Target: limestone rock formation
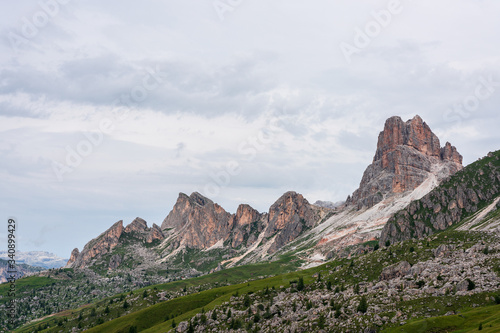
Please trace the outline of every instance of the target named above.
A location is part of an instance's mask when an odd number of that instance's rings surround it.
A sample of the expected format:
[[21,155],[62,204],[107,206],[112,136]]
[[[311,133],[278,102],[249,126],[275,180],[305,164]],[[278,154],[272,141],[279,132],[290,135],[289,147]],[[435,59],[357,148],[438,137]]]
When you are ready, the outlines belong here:
[[147,222],[144,220],[138,217],[128,225],[126,226],[124,231],[125,233],[129,233],[133,232],[140,233],[144,232],[147,228]]
[[88,266],[92,260],[92,259],[110,252],[118,243],[124,229],[122,220],[120,220],[99,236],[86,244],[82,251],[78,254],[78,249],[73,249],[71,257],[66,266],[66,267],[79,268]]
[[71,255],[65,267],[68,267],[74,263],[78,257],[80,253],[78,248],[75,248],[71,253]]
[[268,252],[273,253],[284,245],[298,237],[305,230],[313,227],[319,218],[319,208],[312,205],[300,194],[291,191],[285,193],[270,207],[268,217],[268,226],[265,233],[265,237],[270,237],[276,234],[276,237]]
[[190,196],[180,193],[177,201],[172,210],[165,219],[162,224],[161,229],[164,230],[172,229],[179,234],[178,240],[174,246],[183,245],[190,248],[201,249],[205,249],[212,246],[222,239],[223,241],[227,240],[232,229],[233,220],[230,213],[226,212],[223,208],[209,199],[194,191]]
[[163,240],[165,237],[163,233],[159,227],[155,224],[150,228],[147,227],[147,222],[138,217],[126,227],[124,231],[125,233],[132,234],[137,238],[143,239],[146,243],[151,243],[156,240]]
[[439,173],[439,178],[444,178],[462,169],[462,157],[449,142],[441,149],[439,139],[426,124],[418,115],[404,123],[401,118],[396,116],[388,119],[385,124],[384,129],[379,135],[376,152],[372,164],[368,166],[364,173],[359,187],[346,202],[355,206],[359,209],[373,206],[391,194],[412,191],[425,181],[431,173]]
[[262,232],[265,225],[265,223],[262,219],[263,216],[258,211],[254,209],[250,206],[246,204],[241,204],[238,208],[236,213],[232,217],[233,222],[229,222],[235,227],[232,234],[232,240],[231,245],[234,249],[243,244],[245,246],[251,246],[257,239],[258,233]]
[[148,231],[146,238],[146,243],[151,243],[156,240],[162,241],[165,237],[161,229],[157,224],[153,224],[151,228]]
[[162,229],[166,232],[176,232],[176,240],[170,244],[173,249],[182,246],[198,249],[207,249],[219,243],[229,241],[230,248],[237,248],[242,245],[248,247],[254,244],[258,239],[259,234],[264,233],[265,238],[275,237],[267,252],[271,254],[275,252],[287,243],[297,238],[303,231],[314,226],[319,217],[318,211],[322,208],[311,205],[303,196],[294,192],[287,192],[272,205],[268,214],[260,213],[248,205],[243,204],[238,207],[236,214],[230,214],[217,204],[196,192],[188,196],[181,193],[174,207],[162,224]]

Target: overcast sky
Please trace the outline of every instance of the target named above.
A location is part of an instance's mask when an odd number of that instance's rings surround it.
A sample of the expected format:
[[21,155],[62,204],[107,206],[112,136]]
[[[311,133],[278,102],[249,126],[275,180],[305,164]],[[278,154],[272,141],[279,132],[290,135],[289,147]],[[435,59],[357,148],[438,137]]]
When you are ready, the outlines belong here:
[[179,192],[199,191],[234,213],[239,203],[246,203],[263,212],[285,191],[294,189],[310,200],[343,200],[358,187],[364,169],[372,161],[378,136],[386,118],[397,114],[406,120],[418,113],[439,137],[443,146],[447,140],[457,147],[466,165],[500,147],[500,60],[500,2],[492,0],[402,1],[334,1],[262,0],[146,1],[43,0],[2,2],[0,6],[0,204],[4,228],[0,228],[1,243],[6,245],[7,217],[14,216],[18,221],[18,251],[47,250],[65,257],[122,218],[127,225],[137,216],[159,225],[173,207]]

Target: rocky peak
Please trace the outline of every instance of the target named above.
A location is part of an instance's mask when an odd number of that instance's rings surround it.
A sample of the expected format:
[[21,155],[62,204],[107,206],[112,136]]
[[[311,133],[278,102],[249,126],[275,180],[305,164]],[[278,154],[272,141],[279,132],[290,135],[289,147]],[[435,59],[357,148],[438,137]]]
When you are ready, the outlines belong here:
[[276,251],[284,245],[298,237],[305,229],[313,227],[317,221],[319,208],[312,205],[300,194],[290,191],[284,194],[270,207],[268,217],[268,226],[266,230],[266,237],[272,236],[279,231],[273,243],[267,252],[272,253]]
[[190,196],[180,193],[177,201],[172,210],[162,223],[161,230],[172,229],[176,232],[182,231],[182,236],[178,237],[177,246],[181,244],[187,247],[201,249],[207,248],[215,244],[221,239],[226,240],[232,227],[231,220],[231,215],[216,203],[194,191]]
[[441,149],[439,138],[435,135],[427,124],[417,115],[411,119],[405,122],[397,115],[386,120],[383,131],[379,134],[376,152],[372,164],[368,166],[364,173],[359,189],[354,192],[352,196],[348,198],[347,203],[356,205],[358,209],[375,205],[389,195],[413,190],[421,184],[434,172],[439,169],[439,178],[444,178],[462,169],[462,157],[452,145],[448,143]]
[[135,232],[140,233],[144,232],[147,228],[147,222],[144,220],[138,217],[132,221],[125,229],[124,232],[127,233]]
[[460,165],[462,165],[462,155],[460,155],[456,149],[457,148],[453,146],[448,142],[447,141],[445,145],[440,151],[440,156],[441,160],[448,160]]
[[190,201],[195,203],[201,206],[212,205],[214,204],[213,201],[205,197],[199,193],[197,192],[193,192],[189,197]]
[[80,253],[78,248],[75,248],[71,253],[71,255],[65,267],[71,267],[71,265],[75,262],[78,257]]
[[235,226],[244,226],[256,221],[260,219],[260,213],[247,204],[240,204],[234,217],[235,222]]
[[109,252],[117,245],[124,229],[122,219],[114,224],[107,230],[96,238],[87,243],[81,252],[78,254],[78,249],[72,250],[72,256],[69,260],[66,266],[67,267],[79,268],[88,266],[93,259]]
[[440,143],[438,137],[434,134],[426,123],[422,120],[420,116],[416,115],[415,117],[405,123],[399,116],[392,117],[386,120],[384,130],[379,134],[376,153],[372,162],[382,160],[382,167],[385,168],[391,166],[391,158],[390,154],[400,145],[411,147],[428,156],[440,157]]

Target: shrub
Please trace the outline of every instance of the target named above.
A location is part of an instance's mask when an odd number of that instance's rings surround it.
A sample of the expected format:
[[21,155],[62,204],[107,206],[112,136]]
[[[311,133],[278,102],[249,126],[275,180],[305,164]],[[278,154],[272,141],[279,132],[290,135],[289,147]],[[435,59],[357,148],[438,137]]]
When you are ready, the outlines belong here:
[[323,329],[325,327],[325,323],[326,321],[325,317],[323,313],[321,313],[318,319],[318,328]]
[[301,291],[303,290],[305,286],[304,287],[304,282],[303,277],[300,277],[298,281],[297,288],[297,290]]
[[251,302],[250,298],[248,294],[246,294],[243,301],[243,304],[246,308],[249,307]]
[[357,311],[363,313],[365,313],[366,312],[368,308],[368,304],[365,296],[362,296],[359,304],[357,308]]
[[468,284],[468,289],[469,291],[475,289],[475,284],[472,280],[468,279],[467,278]]

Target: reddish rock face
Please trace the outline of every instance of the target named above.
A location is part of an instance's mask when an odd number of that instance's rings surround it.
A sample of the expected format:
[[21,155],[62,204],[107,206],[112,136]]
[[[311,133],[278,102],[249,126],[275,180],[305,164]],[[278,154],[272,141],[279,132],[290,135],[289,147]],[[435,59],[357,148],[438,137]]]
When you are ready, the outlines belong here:
[[158,225],[154,224],[153,224],[152,228],[149,231],[146,237],[146,243],[151,243],[156,240],[163,240],[165,237],[161,229]]
[[302,195],[295,192],[287,192],[274,203],[270,208],[268,216],[269,220],[265,237],[271,237],[278,232],[273,243],[269,248],[268,253],[273,253],[289,242],[297,238],[306,228],[312,228],[318,219],[318,213],[319,209],[309,203]]
[[[241,204],[238,208],[236,214],[232,215],[232,220],[230,223],[234,228],[231,236],[232,240],[231,245],[234,248],[236,248],[243,244],[244,245],[249,246],[257,240],[257,233],[261,232],[263,228],[262,214],[261,214],[250,206],[246,204]],[[246,238],[247,240],[245,245],[244,243]]]
[[68,262],[67,267],[79,268],[88,266],[88,265],[93,258],[100,256],[109,252],[118,244],[121,235],[124,229],[122,220],[120,220],[107,230],[95,239],[87,243],[82,251],[78,254],[78,249],[74,249],[72,252],[72,256]]
[[226,240],[229,236],[232,226],[233,219],[230,214],[217,204],[196,192],[188,196],[182,193],[179,196],[174,208],[163,222],[161,227],[163,230],[172,228],[177,232],[183,232],[178,237],[178,243],[179,243],[191,248],[202,249],[208,248],[215,244],[221,239]]
[[433,170],[434,166],[439,164],[442,168],[440,177],[451,175],[462,168],[462,157],[449,142],[441,149],[439,139],[418,115],[404,123],[400,117],[391,117],[386,122],[383,131],[379,134],[376,152],[372,163],[365,171],[359,189],[354,192],[352,197],[348,198],[347,203],[356,205],[358,209],[365,207],[370,207],[381,201],[388,195],[395,193],[400,193],[413,190],[425,181]]
[[71,253],[71,255],[65,267],[71,267],[71,266],[76,260],[80,252],[79,252],[78,248],[75,248]]
[[441,159],[444,160],[448,160],[456,163],[457,164],[462,165],[462,155],[459,154],[454,146],[453,146],[448,142],[447,141],[445,145],[441,150]]
[[128,225],[127,226],[124,231],[125,233],[129,233],[134,232],[140,233],[144,232],[147,228],[147,224],[146,221],[138,217],[133,221],[133,222]]
[[240,204],[238,207],[237,211],[233,218],[234,218],[234,225],[239,227],[247,225],[260,219],[260,213],[247,204]]
[[236,214],[231,215],[211,200],[202,196],[198,193],[194,193],[189,196],[181,193],[174,207],[162,224],[162,229],[167,231],[173,229],[177,234],[177,240],[173,244],[174,248],[183,245],[190,248],[203,249],[209,248],[222,239],[223,241],[230,240],[232,249],[241,245],[250,246],[257,240],[259,234],[264,232],[266,237],[277,236],[267,252],[272,253],[276,251],[288,242],[299,236],[305,229],[313,226],[317,221],[317,212],[320,208],[310,205],[303,196],[294,192],[287,192],[270,207],[269,214],[262,214],[248,205],[243,204],[238,207]]

